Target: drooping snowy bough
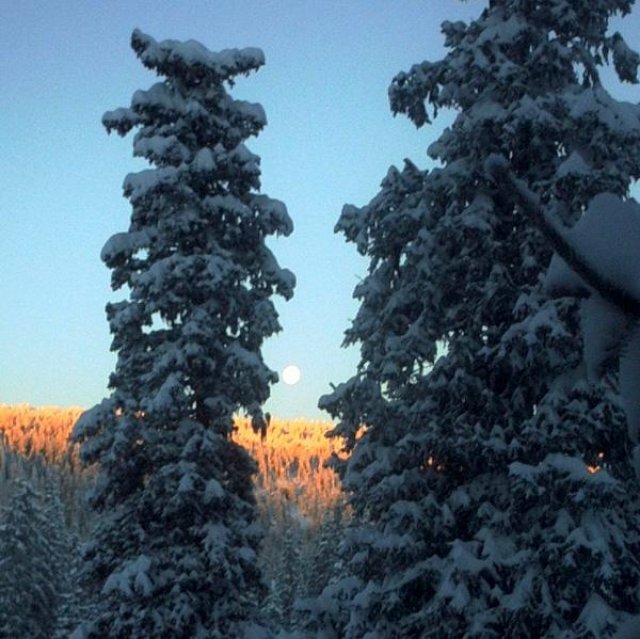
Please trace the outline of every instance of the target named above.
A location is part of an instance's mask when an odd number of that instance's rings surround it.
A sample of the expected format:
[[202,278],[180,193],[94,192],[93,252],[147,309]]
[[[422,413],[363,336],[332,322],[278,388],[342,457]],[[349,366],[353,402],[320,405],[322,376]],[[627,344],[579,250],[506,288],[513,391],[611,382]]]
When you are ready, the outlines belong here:
[[525,638],[606,638],[636,623],[640,608],[640,483],[634,471],[626,416],[621,407],[617,370],[589,379],[582,374],[583,342],[587,329],[575,289],[559,295],[544,286],[554,247],[538,226],[486,170],[485,163],[494,153],[506,159],[515,177],[522,180],[561,225],[573,228],[596,196],[607,192],[623,200],[640,174],[640,106],[614,100],[600,82],[600,68],[610,60],[621,81],[636,81],[639,58],[618,34],[609,33],[610,17],[631,11],[632,0],[572,1],[491,0],[476,21],[443,23],[447,54],[441,61],[421,63],[395,77],[389,91],[393,112],[406,114],[420,127],[443,109],[457,110],[456,120],[427,150],[438,165],[427,173],[408,163],[402,170],[390,169],[379,194],[364,208],[345,207],[337,227],[370,260],[369,273],[354,293],[362,304],[345,340],[362,348],[358,372],[320,402],[339,421],[333,434],[344,439],[350,457],[339,466],[353,511],[353,521],[342,548],[342,571],[317,600],[307,603],[308,634],[326,639]]
[[153,168],[126,176],[123,192],[133,205],[129,229],[110,238],[101,257],[112,270],[112,288],[126,292],[126,299],[106,307],[118,363],[110,379],[111,395],[80,418],[73,435],[85,464],[99,463],[100,474],[90,502],[100,514],[95,536],[86,553],[90,576],[100,593],[99,615],[84,626],[79,636],[143,638],[256,638],[269,636],[260,620],[259,601],[264,588],[255,563],[259,538],[251,479],[256,467],[248,454],[230,439],[233,413],[264,403],[277,376],[265,365],[260,351],[264,339],[280,329],[272,298],[276,294],[288,299],[293,293],[294,275],[279,266],[264,240],[271,235],[289,235],[293,225],[283,204],[260,193],[259,160],[243,143],[267,124],[262,107],[232,98],[227,90],[237,76],[257,70],[265,61],[259,49],[211,52],[197,42],[157,41],[136,30],[130,43],[142,63],[163,78],[148,90],[135,92],[129,107],[104,114],[104,127],[123,136],[134,130],[134,155],[148,159]]
[[[634,198],[624,200],[612,193],[600,193],[589,204],[585,212],[573,227],[567,228],[559,224],[530,189],[513,175],[505,158],[493,156],[485,164],[488,171],[514,194],[517,201],[539,227],[556,251],[545,278],[545,290],[552,296],[572,295],[583,298],[581,305],[581,322],[585,376],[592,381],[599,381],[618,362],[619,388],[622,404],[625,409],[629,441],[637,446],[639,442],[640,426],[640,206]],[[636,472],[640,477],[640,449],[636,449]]]

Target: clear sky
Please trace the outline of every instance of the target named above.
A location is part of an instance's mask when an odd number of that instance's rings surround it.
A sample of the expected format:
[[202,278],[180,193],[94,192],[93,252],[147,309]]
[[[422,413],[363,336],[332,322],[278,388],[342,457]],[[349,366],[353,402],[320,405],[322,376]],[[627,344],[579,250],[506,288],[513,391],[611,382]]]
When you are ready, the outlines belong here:
[[[367,265],[333,229],[344,203],[365,204],[374,196],[388,168],[408,157],[420,166],[427,166],[426,148],[449,120],[445,117],[434,126],[417,131],[405,117],[392,118],[386,92],[393,75],[425,59],[437,60],[443,53],[439,24],[444,20],[471,19],[486,5],[483,0],[225,0],[172,1],[0,0],[0,280],[0,402],[91,406],[105,396],[108,376],[115,362],[103,306],[117,297],[109,289],[110,272],[98,259],[102,245],[114,233],[127,229],[131,206],[120,194],[125,175],[146,165],[132,158],[131,138],[108,137],[99,122],[104,111],[128,104],[135,89],[147,88],[157,79],[139,63],[129,46],[130,33],[136,26],[157,39],[196,39],[212,50],[256,45],[264,50],[268,63],[258,73],[238,82],[234,95],[263,104],[270,124],[259,137],[247,143],[262,158],[262,191],[286,203],[296,228],[293,236],[271,243],[280,263],[295,272],[299,283],[293,301],[278,304],[284,331],[265,345],[266,362],[276,371],[293,362],[303,371],[297,386],[276,385],[268,407],[276,417],[327,418],[316,408],[318,397],[353,374],[358,353],[341,348],[342,335],[357,310],[351,294]],[[637,50],[640,46],[639,9],[617,26]],[[615,95],[639,102],[640,91],[635,87]]]

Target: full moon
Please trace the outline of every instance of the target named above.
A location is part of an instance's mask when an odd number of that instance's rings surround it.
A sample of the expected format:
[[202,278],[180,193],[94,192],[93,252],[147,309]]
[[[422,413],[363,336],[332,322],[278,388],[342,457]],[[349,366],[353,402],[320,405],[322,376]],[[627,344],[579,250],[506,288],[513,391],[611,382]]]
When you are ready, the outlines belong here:
[[288,365],[283,369],[282,374],[282,379],[284,383],[290,385],[294,385],[299,382],[301,376],[301,372],[299,368],[295,365]]

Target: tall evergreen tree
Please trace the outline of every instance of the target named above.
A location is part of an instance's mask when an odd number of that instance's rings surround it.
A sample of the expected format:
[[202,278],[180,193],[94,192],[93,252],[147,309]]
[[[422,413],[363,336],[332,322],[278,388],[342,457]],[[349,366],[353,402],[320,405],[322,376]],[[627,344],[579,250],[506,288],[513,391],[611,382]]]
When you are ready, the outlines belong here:
[[541,231],[485,171],[485,161],[493,152],[507,158],[516,177],[522,179],[561,223],[574,225],[595,195],[606,191],[623,197],[640,173],[640,107],[615,101],[600,83],[600,67],[611,60],[620,80],[636,82],[638,58],[620,35],[607,32],[611,16],[630,12],[632,0],[544,0],[491,0],[477,21],[442,24],[448,52],[443,61],[419,64],[394,79],[390,89],[391,108],[422,127],[443,107],[459,111],[455,121],[428,150],[441,165],[426,174],[408,162],[402,171],[391,168],[378,195],[365,208],[345,207],[337,227],[370,261],[369,274],[355,291],[362,305],[346,337],[347,344],[361,344],[361,361],[356,375],[320,402],[339,422],[333,434],[344,438],[350,457],[340,468],[355,514],[343,546],[344,575],[324,591],[307,623],[323,637],[357,638],[496,637],[608,637],[638,614],[640,585],[639,483],[631,465],[625,417],[618,404],[615,371],[604,379],[584,379],[582,364],[579,300],[566,296],[549,299],[542,282],[553,251]]
[[[52,531],[41,497],[26,480],[16,480],[14,493],[0,514],[0,638],[27,637],[35,639],[48,639],[52,637],[59,601],[59,594],[64,582],[64,574],[61,570],[62,557],[56,541],[62,530]],[[53,531],[56,539],[52,540],[49,535]]]
[[274,574],[269,594],[266,600],[266,609],[278,628],[288,632],[294,630],[297,622],[295,607],[296,600],[301,596],[304,584],[304,565],[302,560],[303,532],[298,519],[284,508],[278,525],[281,529],[282,535],[278,549],[278,553],[273,557],[274,565]]
[[308,551],[306,556],[304,597],[309,598],[316,598],[330,582],[336,571],[336,564],[338,560],[337,547],[337,541],[343,536],[343,516],[344,504],[339,502],[326,510],[319,526],[314,532],[312,539],[313,544],[307,544]]
[[256,468],[248,453],[230,439],[234,413],[265,402],[276,376],[265,364],[260,351],[264,339],[280,329],[272,295],[292,296],[294,277],[280,266],[264,242],[267,235],[291,233],[292,223],[283,204],[260,193],[259,160],[243,143],[267,123],[261,106],[233,99],[227,91],[237,76],[257,70],[264,62],[262,51],[252,48],[212,53],[196,42],[156,41],[136,29],[130,44],[143,64],[164,78],[147,90],[134,93],[130,107],[104,114],[105,129],[125,135],[135,129],[134,155],[146,158],[154,168],[127,176],[123,189],[133,208],[129,230],[115,235],[105,244],[101,257],[112,270],[112,287],[127,291],[127,299],[106,307],[118,363],[110,379],[111,395],[81,417],[74,431],[84,463],[99,463],[100,475],[90,501],[101,517],[86,555],[91,576],[102,595],[99,613],[79,634],[90,637],[191,639],[268,636],[259,618],[258,601],[265,591],[255,560],[260,536],[251,479]]

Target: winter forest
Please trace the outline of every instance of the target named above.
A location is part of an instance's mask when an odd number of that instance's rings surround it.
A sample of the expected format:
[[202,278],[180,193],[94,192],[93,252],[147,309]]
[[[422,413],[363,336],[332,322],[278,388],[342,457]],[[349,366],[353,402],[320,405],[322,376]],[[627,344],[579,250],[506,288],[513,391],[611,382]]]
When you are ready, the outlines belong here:
[[360,307],[343,340],[359,349],[360,361],[350,378],[332,386],[318,401],[332,425],[274,422],[265,441],[253,429],[267,418],[262,409],[278,377],[262,356],[263,342],[281,330],[274,300],[295,295],[295,274],[280,264],[269,240],[294,231],[286,204],[261,191],[260,159],[248,146],[267,123],[263,106],[233,98],[235,80],[258,71],[266,59],[259,48],[210,51],[197,41],[158,40],[136,29],[130,38],[134,55],[159,79],[133,94],[130,104],[103,114],[106,132],[132,137],[134,156],[147,160],[150,168],[125,176],[124,194],[131,204],[130,226],[107,239],[101,254],[120,300],[106,304],[115,362],[107,397],[91,409],[45,411],[0,405],[0,638],[31,639],[640,639],[640,206],[630,193],[640,174],[640,105],[614,99],[606,82],[637,83],[640,56],[609,23],[629,13],[635,0],[489,0],[475,21],[442,23],[447,55],[398,72],[388,89],[391,114],[406,116],[417,127],[427,127],[444,112],[455,114],[452,123],[427,150],[435,168],[422,169],[409,161],[390,167],[376,196],[365,206],[345,205],[334,229],[368,262],[367,274],[353,290]]

